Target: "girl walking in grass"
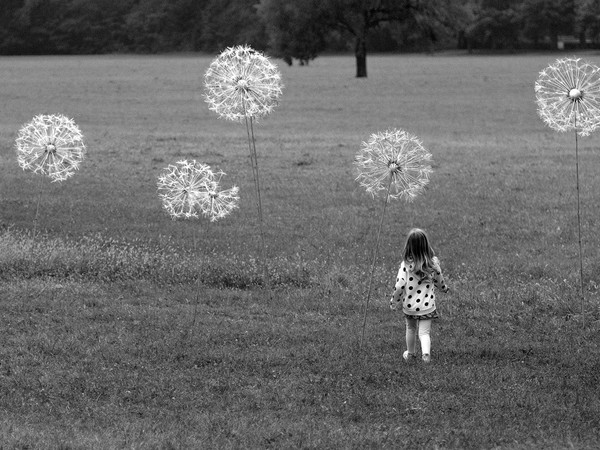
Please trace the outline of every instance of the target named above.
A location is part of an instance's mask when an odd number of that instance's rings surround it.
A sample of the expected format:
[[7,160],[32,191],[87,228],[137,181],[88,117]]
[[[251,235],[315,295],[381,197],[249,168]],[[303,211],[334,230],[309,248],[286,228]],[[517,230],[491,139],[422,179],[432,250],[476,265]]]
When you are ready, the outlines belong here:
[[406,322],[406,343],[407,349],[402,356],[407,362],[415,358],[416,342],[416,335],[418,334],[421,347],[422,358],[424,362],[430,362],[431,341],[430,332],[433,319],[438,318],[435,300],[435,287],[447,293],[448,289],[443,277],[438,258],[434,256],[434,252],[424,231],[415,227],[408,234],[404,249],[402,262],[397,277],[394,291],[390,303],[391,310],[396,310],[399,303],[401,303]]

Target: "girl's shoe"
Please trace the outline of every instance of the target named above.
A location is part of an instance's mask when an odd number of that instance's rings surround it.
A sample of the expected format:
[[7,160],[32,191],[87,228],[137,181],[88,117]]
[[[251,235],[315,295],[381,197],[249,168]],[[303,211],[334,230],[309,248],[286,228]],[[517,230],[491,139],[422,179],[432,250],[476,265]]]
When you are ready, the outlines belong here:
[[410,361],[415,359],[417,357],[412,353],[407,352],[409,351],[405,351],[403,354],[403,358],[406,362],[410,362]]
[[422,355],[422,359],[425,363],[429,363],[431,360],[430,355],[428,354],[424,354]]

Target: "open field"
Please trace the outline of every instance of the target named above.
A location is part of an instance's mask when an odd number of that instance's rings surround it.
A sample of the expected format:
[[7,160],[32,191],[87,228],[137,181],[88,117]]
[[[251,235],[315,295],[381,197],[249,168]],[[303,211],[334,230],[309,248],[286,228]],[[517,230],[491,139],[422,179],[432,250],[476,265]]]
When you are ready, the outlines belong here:
[[[0,58],[0,317],[0,444],[9,448],[597,448],[600,441],[600,309],[598,305],[600,178],[600,142],[597,134],[579,140],[586,300],[585,328],[579,312],[574,136],[551,132],[536,115],[533,85],[538,73],[559,55],[511,56],[370,56],[369,79],[355,79],[352,57],[324,57],[305,68],[280,66],[285,86],[281,106],[256,126],[272,289],[261,287],[257,223],[244,125],[218,120],[202,100],[202,78],[211,58],[186,56],[26,57]],[[357,352],[364,298],[381,205],[354,182],[353,156],[372,132],[400,127],[419,136],[436,161],[428,192],[413,204],[391,203],[384,225],[364,350]],[[387,305],[406,232],[415,225],[427,229],[453,290],[439,302],[442,319],[434,324],[431,366],[403,364],[404,326]],[[42,182],[39,220],[43,233],[33,240],[31,231],[40,185],[37,178],[20,170],[12,147],[19,127],[38,113],[62,113],[74,118],[85,135],[89,153],[78,174],[62,184]],[[240,185],[241,208],[216,225],[201,221],[170,221],[156,196],[156,178],[162,168],[183,158],[200,160],[228,173],[223,182]],[[600,55],[589,53],[584,56],[598,65]]]

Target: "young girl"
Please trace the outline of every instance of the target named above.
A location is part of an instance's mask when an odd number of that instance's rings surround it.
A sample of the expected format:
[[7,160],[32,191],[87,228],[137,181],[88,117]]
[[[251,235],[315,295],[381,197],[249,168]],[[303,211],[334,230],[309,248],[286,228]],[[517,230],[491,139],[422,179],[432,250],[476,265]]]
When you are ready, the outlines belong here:
[[404,248],[403,259],[398,274],[393,295],[390,301],[391,310],[395,310],[401,301],[406,321],[406,341],[407,349],[403,355],[404,360],[408,361],[415,358],[415,351],[417,328],[421,347],[423,361],[430,362],[430,332],[433,319],[438,318],[435,300],[435,286],[447,293],[448,289],[444,281],[438,258],[434,256],[434,251],[430,245],[426,234],[422,229],[414,228],[408,234]]

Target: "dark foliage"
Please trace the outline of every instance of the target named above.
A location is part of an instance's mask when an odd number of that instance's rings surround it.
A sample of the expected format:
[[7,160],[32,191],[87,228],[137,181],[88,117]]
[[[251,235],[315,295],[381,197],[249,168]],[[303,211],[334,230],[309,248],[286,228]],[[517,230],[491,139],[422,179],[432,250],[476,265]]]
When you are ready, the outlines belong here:
[[85,54],[127,52],[212,51],[219,50],[228,45],[250,42],[258,48],[264,48],[267,42],[264,28],[257,17],[254,0],[173,0],[166,2],[162,0],[3,0],[3,10],[0,19],[0,54]]
[[85,54],[127,52],[218,51],[227,46],[246,43],[292,62],[293,58],[305,63],[324,51],[353,50],[358,58],[363,58],[367,51],[428,51],[454,47],[479,49],[556,48],[561,35],[572,35],[584,46],[600,41],[600,0],[433,0],[425,2],[413,0],[155,0],[2,0],[2,13],[0,17],[0,54]]

